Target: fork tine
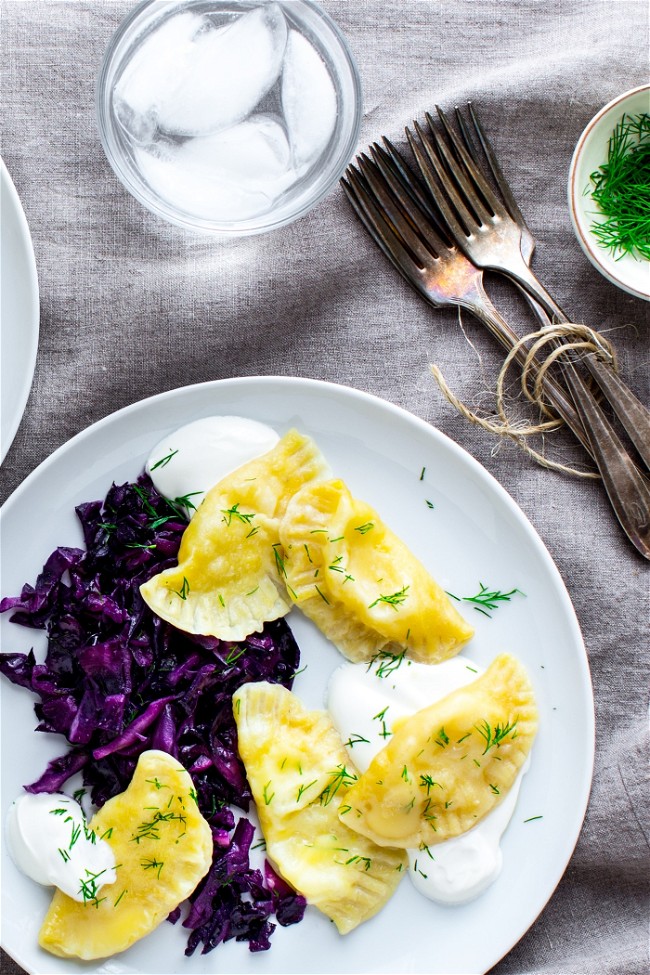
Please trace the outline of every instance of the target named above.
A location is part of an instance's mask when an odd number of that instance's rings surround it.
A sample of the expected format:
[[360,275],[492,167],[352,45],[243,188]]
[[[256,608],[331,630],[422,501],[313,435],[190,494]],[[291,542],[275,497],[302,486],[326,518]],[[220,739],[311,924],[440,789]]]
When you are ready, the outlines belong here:
[[455,106],[455,115],[458,127],[466,149],[471,156],[476,165],[479,165],[479,160],[477,151],[471,138],[469,129],[464,117],[458,106]]
[[387,221],[402,243],[424,267],[438,252],[432,255],[431,250],[422,239],[424,235],[420,233],[417,223],[417,213],[410,219],[407,207],[411,201],[405,202],[403,198],[397,197],[390,192],[389,185],[384,181],[378,167],[363,153],[357,157],[357,165]]
[[434,148],[424,134],[418,122],[414,120],[414,126],[422,144],[422,149],[407,126],[405,131],[408,141],[426,184],[436,205],[440,211],[442,218],[455,240],[459,241],[468,236],[471,228],[476,222],[474,216],[470,214],[461,198],[445,172]]
[[355,212],[374,241],[402,275],[411,283],[417,284],[420,280],[421,270],[406,249],[374,203],[372,195],[366,187],[364,177],[352,166],[348,166],[346,173],[347,179],[343,178],[341,182],[348,198]]
[[[480,220],[483,224],[492,214],[503,215],[505,211],[503,205],[471,158],[449,124],[445,114],[438,106],[437,112],[444,127],[450,143],[455,149],[459,162],[455,161],[448,144],[441,138],[429,113],[425,113],[429,128],[435,139],[437,147],[443,156],[454,178],[459,182],[469,201],[476,210]],[[489,213],[484,204],[489,208]]]
[[375,159],[375,165],[402,209],[404,215],[410,222],[417,235],[424,239],[429,248],[437,256],[449,252],[450,248],[448,244],[439,237],[433,228],[429,224],[429,217],[430,207],[425,213],[414,200],[409,187],[405,185],[401,177],[394,172],[387,154],[376,144],[370,147]]
[[394,145],[387,137],[383,136],[384,148],[375,143],[374,147],[381,156],[392,169],[394,173],[401,181],[404,188],[412,197],[414,201],[427,216],[435,231],[442,240],[451,243],[448,233],[441,224],[438,213],[434,209],[430,200],[426,195],[419,182],[417,176]]
[[495,181],[504,200],[508,211],[513,218],[522,228],[526,226],[523,216],[499,164],[492,146],[483,130],[471,100],[467,106],[475,131],[489,165]]

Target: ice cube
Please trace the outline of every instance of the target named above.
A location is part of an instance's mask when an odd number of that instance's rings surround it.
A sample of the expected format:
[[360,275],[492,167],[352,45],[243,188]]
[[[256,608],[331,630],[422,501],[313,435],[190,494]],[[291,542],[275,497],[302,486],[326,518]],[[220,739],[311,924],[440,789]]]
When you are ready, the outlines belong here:
[[203,17],[187,12],[167,19],[143,40],[126,66],[114,89],[114,107],[117,118],[130,137],[141,144],[153,139],[157,126],[157,117],[162,103],[169,99],[178,83],[178,77],[184,73],[193,49],[191,42],[205,21]]
[[290,165],[290,149],[282,126],[271,117],[259,115],[216,134],[189,140],[183,144],[135,149],[135,159],[144,178],[155,192],[170,203],[191,215],[214,220],[232,221],[254,217],[267,212],[279,195],[295,181],[297,175]]
[[282,108],[292,150],[294,166],[299,167],[313,162],[324,149],[330,139],[335,126],[337,111],[337,102],[335,88],[327,67],[314,47],[305,37],[295,30],[289,30],[282,76]]
[[278,3],[269,3],[238,18],[224,27],[203,30],[195,38],[192,55],[170,97],[160,100],[157,116],[159,127],[168,133],[183,136],[205,135],[241,122],[252,112],[279,77],[287,39],[287,25]]
[[277,180],[289,173],[291,156],[290,149],[283,127],[269,115],[254,115],[239,124],[209,136],[188,140],[177,155],[178,164],[208,178],[223,179],[244,185],[248,188],[269,188],[270,195]]

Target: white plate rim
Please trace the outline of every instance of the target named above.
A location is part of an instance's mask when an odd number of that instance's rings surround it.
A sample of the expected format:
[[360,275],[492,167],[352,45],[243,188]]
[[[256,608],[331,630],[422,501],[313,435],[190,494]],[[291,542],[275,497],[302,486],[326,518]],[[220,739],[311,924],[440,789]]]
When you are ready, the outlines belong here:
[[[0,179],[2,183],[1,191],[5,202],[9,202],[11,209],[11,218],[17,222],[22,253],[20,258],[23,264],[27,282],[22,300],[30,307],[25,324],[27,336],[20,389],[18,395],[9,407],[9,422],[5,424],[7,404],[2,402],[3,424],[4,429],[0,438],[0,464],[2,463],[14,439],[23,416],[31,388],[36,361],[39,335],[40,314],[39,291],[36,263],[30,231],[18,193],[5,163],[0,156]],[[7,353],[3,342],[3,356]]]
[[[592,198],[583,194],[584,188],[578,187],[578,171],[587,145],[594,136],[596,128],[606,117],[615,113],[621,113],[625,103],[636,98],[644,92],[650,101],[650,84],[644,84],[624,92],[603,106],[595,116],[588,122],[577,143],[570,163],[568,179],[568,190],[569,212],[573,228],[581,248],[594,267],[611,283],[628,293],[643,300],[650,300],[650,263],[646,261],[635,262],[646,268],[648,280],[647,290],[643,290],[626,278],[625,270],[635,259],[627,255],[617,261],[605,250],[599,247],[591,233],[591,222],[584,209],[584,200]],[[620,270],[619,274],[615,273],[615,268]]]
[[[230,391],[242,392],[267,387],[270,392],[282,391],[292,395],[319,393],[336,398],[348,399],[372,410],[383,411],[431,437],[433,443],[455,456],[486,484],[506,507],[541,559],[560,600],[579,653],[578,662],[582,680],[583,705],[587,705],[582,737],[585,748],[578,790],[578,804],[574,807],[571,827],[564,834],[566,855],[556,866],[554,879],[534,901],[533,910],[515,939],[503,944],[484,961],[480,973],[476,970],[471,975],[484,975],[519,942],[535,921],[548,902],[562,877],[575,848],[586,813],[592,781],[595,752],[595,717],[588,659],[577,618],[564,583],[544,543],[526,516],[509,494],[489,472],[463,448],[427,422],[399,406],[353,387],[308,378],[281,376],[248,376],[205,382],[173,389],[140,400],[106,416],[77,434],[58,448],[29,475],[0,508],[0,529],[4,520],[11,517],[12,509],[35,482],[39,481],[61,458],[112,425],[119,424],[138,412],[153,409],[160,404],[203,393],[223,394],[226,399]],[[43,970],[32,967],[18,956],[15,946],[8,947],[4,942],[1,946],[31,975],[48,975]],[[90,972],[89,967],[79,965],[78,972]]]

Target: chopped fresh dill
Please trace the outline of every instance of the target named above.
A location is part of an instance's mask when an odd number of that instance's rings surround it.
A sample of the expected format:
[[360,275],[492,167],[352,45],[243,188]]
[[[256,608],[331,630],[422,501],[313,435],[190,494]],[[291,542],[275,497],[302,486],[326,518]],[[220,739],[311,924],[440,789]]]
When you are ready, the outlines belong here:
[[367,522],[357,526],[353,529],[358,532],[362,535],[364,535],[370,531],[374,528],[374,522]]
[[490,618],[490,613],[486,610],[496,610],[502,602],[509,602],[515,594],[525,595],[520,589],[514,588],[507,592],[503,592],[499,590],[491,590],[481,582],[479,582],[479,590],[475,595],[471,596],[458,597],[448,593],[453,598],[459,601],[465,601],[473,605],[475,610]]
[[494,784],[490,783],[489,786],[492,792],[496,795],[500,795],[500,789]]
[[355,744],[364,743],[370,743],[368,739],[357,733],[352,733],[347,741],[344,743],[345,747],[353,748]]
[[365,864],[365,870],[367,871],[370,869],[372,861],[371,858],[365,857],[358,855],[356,855],[351,857],[345,861],[345,865],[348,865],[356,863],[361,863]]
[[307,784],[299,786],[297,794],[296,802],[300,802],[301,799],[304,792],[315,785],[318,780],[316,779]]
[[178,452],[178,449],[174,450],[169,450],[171,452],[151,466],[150,470],[153,471],[166,466]]
[[543,815],[535,815],[537,816],[529,817],[522,822],[526,823],[534,821],[543,819]]
[[154,518],[158,518],[158,513],[152,505],[146,492],[138,485],[134,484],[133,489],[139,497],[146,512],[150,516]]
[[180,590],[171,590],[183,600],[186,600],[190,592],[190,585],[186,577],[184,575],[182,586]]
[[224,517],[222,519],[228,528],[232,523],[233,519],[244,524],[250,524],[255,516],[255,512],[249,513],[244,513],[239,511],[239,502],[237,502],[228,509],[221,509],[221,512]]
[[122,891],[114,903],[113,907],[117,907],[124,896],[128,893],[128,889],[123,889]]
[[449,744],[450,740],[448,736],[445,731],[442,725],[438,732],[438,736],[435,740],[435,743],[441,747],[445,747]]
[[244,654],[246,650],[246,645],[236,648],[232,648],[229,653],[225,661],[226,665],[230,665],[234,663]]
[[381,650],[372,657],[368,664],[367,671],[376,663],[377,665],[375,672],[376,676],[380,678],[385,678],[391,675],[401,665],[405,658],[406,650],[401,651],[399,654],[393,654],[388,651]]
[[197,490],[199,491],[190,492],[182,496],[177,497],[172,500],[166,499],[168,505],[177,516],[186,517],[188,510],[196,510],[196,506],[190,499],[205,492],[199,490]]
[[516,729],[518,718],[511,723],[506,721],[503,725],[497,724],[493,727],[484,719],[480,723],[473,725],[483,738],[485,742],[485,748],[482,754],[484,755],[493,747],[499,747],[504,739],[509,735],[513,740],[517,735]]
[[320,804],[325,806],[330,803],[341,787],[347,787],[357,780],[357,776],[355,773],[348,771],[345,765],[338,765],[330,774],[332,778],[319,795]]
[[424,775],[420,774],[420,785],[422,788],[426,787],[427,795],[429,795],[430,789],[437,786],[438,788],[443,789],[443,786],[439,783],[433,780],[432,776],[429,774]]
[[425,502],[428,508],[431,510],[435,509],[435,506],[433,502],[425,498]]
[[141,860],[141,865],[144,870],[152,870],[157,873],[157,878],[160,879],[160,875],[162,870],[164,866],[164,861],[159,861],[154,857],[152,858],[148,858]]
[[600,246],[610,251],[615,259],[620,259],[625,253],[650,260],[650,113],[645,112],[634,115],[623,114],[609,138],[607,160],[589,176],[592,187],[591,196],[601,212],[593,214],[597,218],[591,225],[591,229]]
[[398,607],[403,604],[407,597],[409,586],[408,584],[401,589],[392,594],[386,595],[381,595],[370,604],[369,604],[368,608],[373,608],[380,603],[389,605],[397,611]]
[[272,545],[276,566],[279,575],[286,578],[287,574],[283,555],[279,550],[281,543],[279,542]]
[[326,604],[330,605],[329,601],[317,584],[314,584],[314,586],[319,595],[323,600]]
[[263,789],[263,796],[265,805],[269,805],[274,797],[275,793],[273,791],[270,795],[268,791],[271,785],[271,779],[265,785]]
[[420,474],[419,480],[422,481],[424,480],[426,469],[427,468],[423,466]]
[[165,783],[161,783],[157,776],[155,776],[151,779],[145,780],[146,783],[154,785],[157,791],[161,790],[163,788],[170,788]]

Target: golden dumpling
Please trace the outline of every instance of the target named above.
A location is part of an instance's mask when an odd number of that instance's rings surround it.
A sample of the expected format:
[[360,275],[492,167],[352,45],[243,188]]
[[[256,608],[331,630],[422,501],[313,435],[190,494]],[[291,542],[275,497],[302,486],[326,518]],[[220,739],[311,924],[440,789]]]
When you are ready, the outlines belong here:
[[504,654],[497,657],[485,673],[475,681],[411,716],[395,723],[390,741],[371,763],[368,769],[349,790],[345,801],[353,807],[347,823],[377,844],[410,849],[434,844],[466,832],[504,798],[529,754],[537,729],[537,712],[532,688],[525,669],[514,657]]
[[255,800],[268,855],[284,878],[335,923],[340,933],[344,934],[372,916],[387,902],[399,883],[407,860],[401,851],[379,847],[346,825],[347,793],[357,774],[327,713],[323,711],[307,711],[295,695],[280,685],[261,682],[244,684],[233,696],[234,713],[237,725],[239,748]]
[[60,957],[76,957],[86,960],[107,957],[124,950],[156,928],[174,908],[189,896],[210,868],[213,852],[212,830],[199,811],[191,777],[176,759],[161,751],[151,750],[141,754],[130,784],[124,792],[107,801],[90,822],[89,828],[111,845],[115,857],[117,876],[115,883],[104,886],[93,896],[90,882],[88,898],[79,902],[56,890],[39,935],[40,946]]
[[458,612],[447,595],[405,545],[383,522],[375,510],[365,503],[354,498],[341,479],[307,485],[292,497],[280,525],[280,538],[285,551],[285,566],[289,591],[297,605],[351,661],[367,660],[380,650],[406,650],[413,659],[429,663],[439,662],[455,654],[473,635],[473,630]]
[[292,495],[307,482],[326,476],[328,468],[314,441],[291,430],[266,454],[249,462],[227,476],[209,491],[183,535],[176,566],[160,573],[141,586],[141,593],[145,601],[156,614],[186,632],[213,636],[235,642],[262,628],[265,622],[285,615],[292,606],[284,584],[284,559],[278,533],[278,520],[283,514]]

